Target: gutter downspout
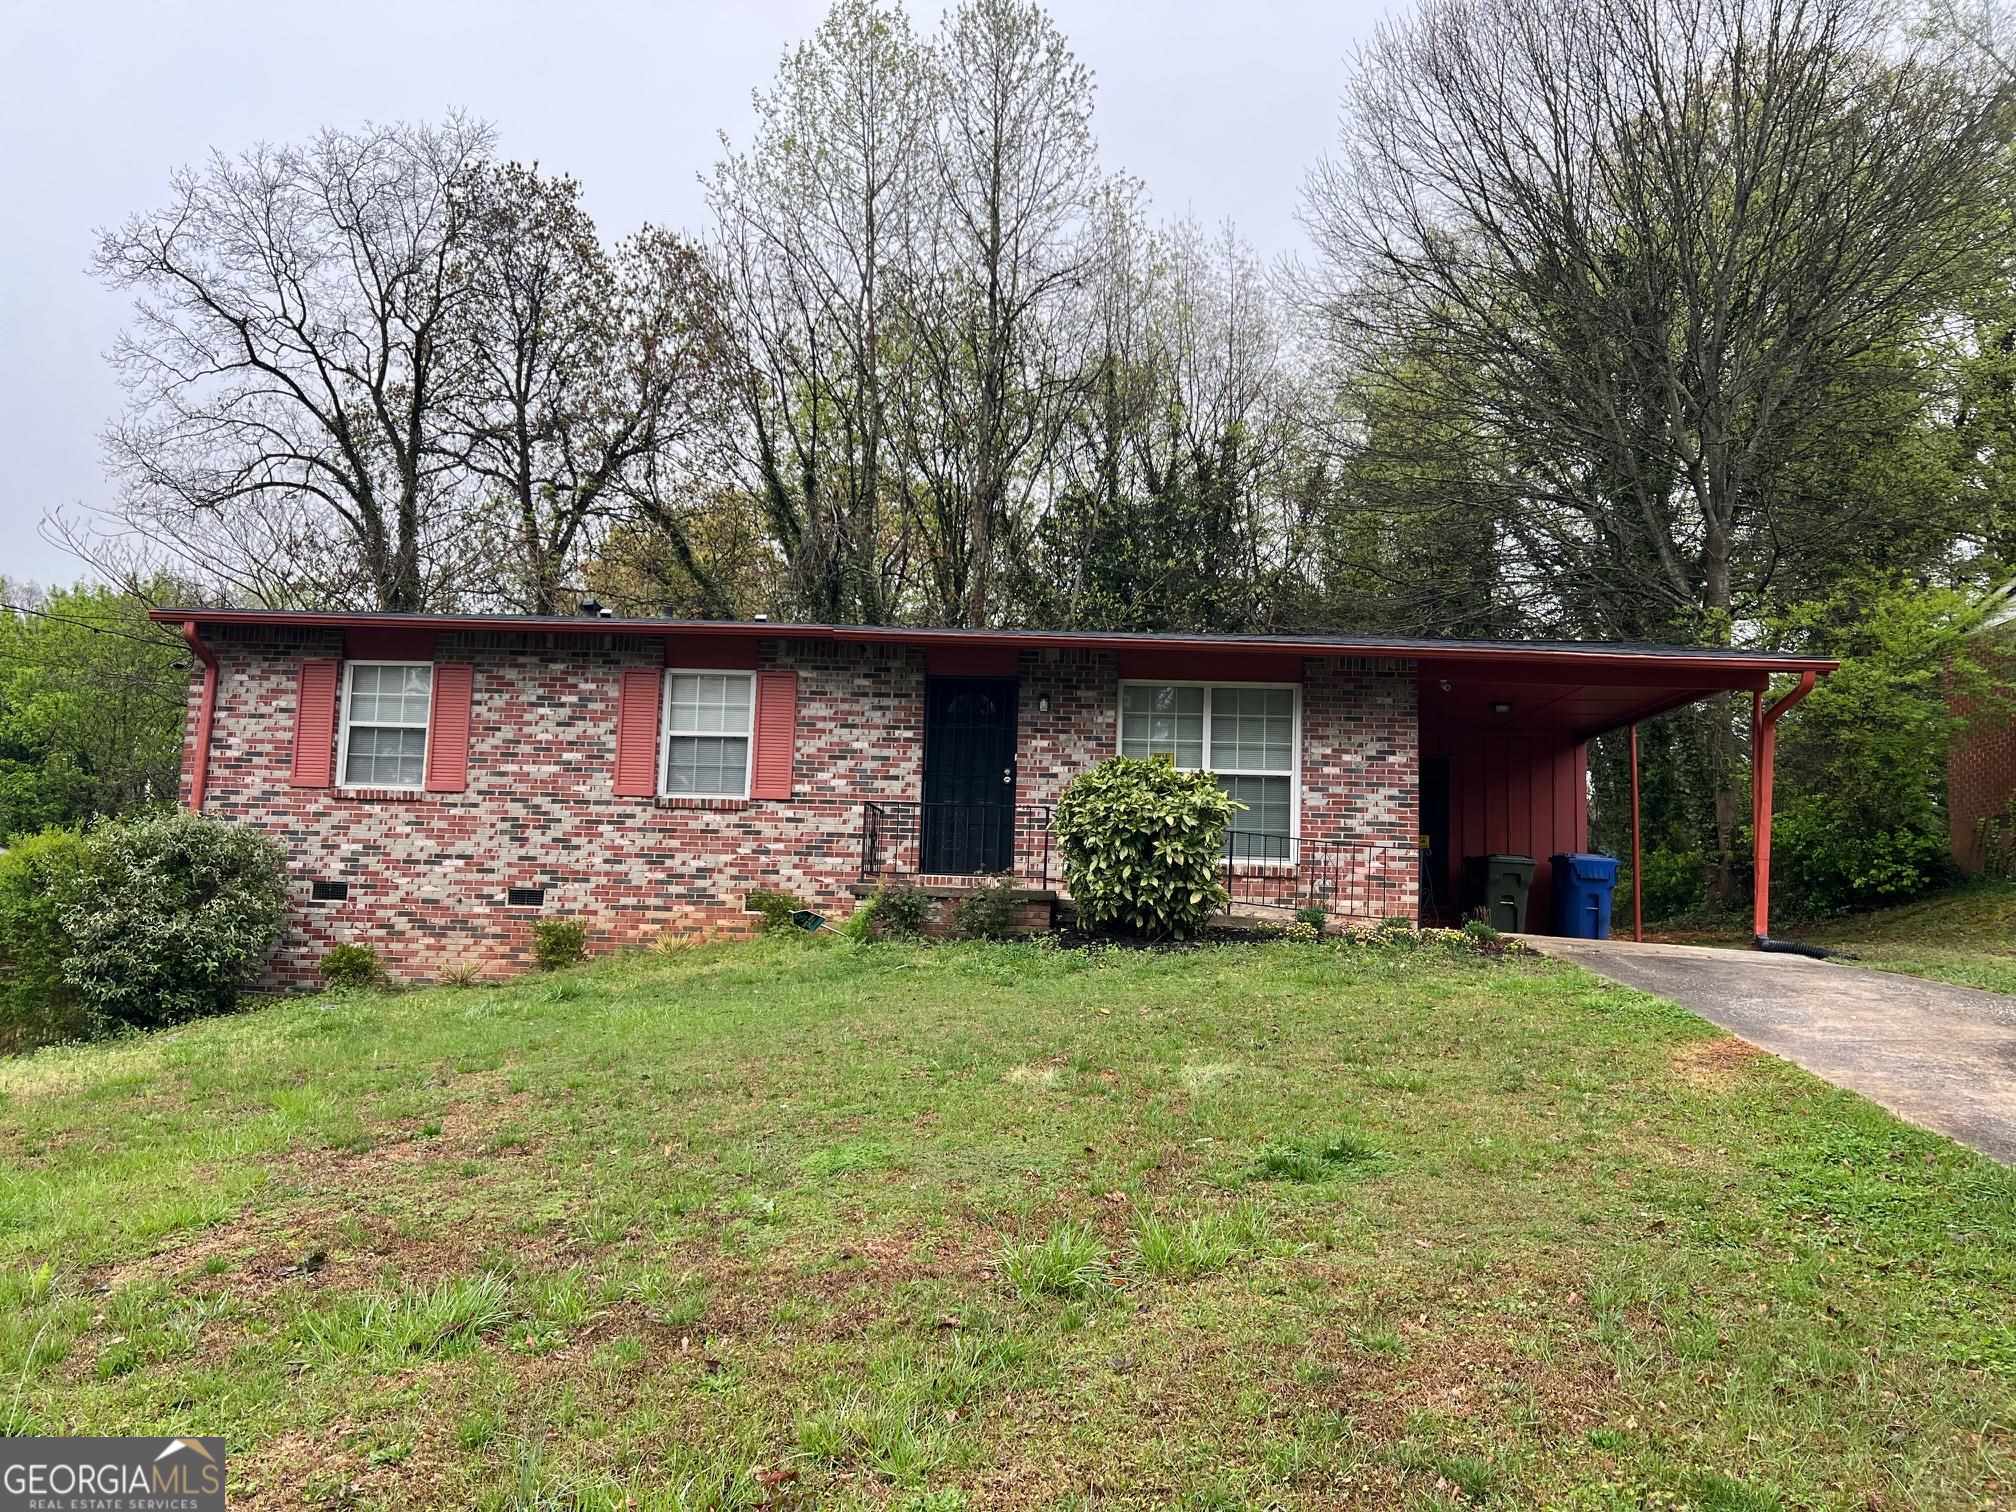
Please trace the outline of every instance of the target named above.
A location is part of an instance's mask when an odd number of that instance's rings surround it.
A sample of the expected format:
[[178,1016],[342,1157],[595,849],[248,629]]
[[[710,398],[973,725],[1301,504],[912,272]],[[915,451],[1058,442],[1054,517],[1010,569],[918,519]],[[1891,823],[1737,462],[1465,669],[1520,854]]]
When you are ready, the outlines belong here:
[[183,623],[183,637],[205,669],[196,726],[189,803],[190,812],[201,814],[204,807],[212,730],[220,666],[214,653],[202,639],[197,622],[190,620]]
[[1753,852],[1753,933],[1759,949],[1783,948],[1782,943],[1769,940],[1769,895],[1776,723],[1814,689],[1818,674],[1810,670],[1802,674],[1799,684],[1765,709],[1762,692],[1753,695]]

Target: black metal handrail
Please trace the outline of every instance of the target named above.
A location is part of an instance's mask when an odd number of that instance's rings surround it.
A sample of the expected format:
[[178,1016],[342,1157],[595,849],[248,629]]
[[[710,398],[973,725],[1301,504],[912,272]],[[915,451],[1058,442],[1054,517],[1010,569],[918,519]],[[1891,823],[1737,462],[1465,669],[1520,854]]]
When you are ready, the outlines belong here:
[[1420,859],[1418,848],[1391,842],[1313,838],[1280,832],[1230,829],[1227,833],[1223,872],[1230,907],[1293,910],[1315,907],[1340,917],[1414,916],[1418,910]]
[[[1227,832],[1221,869],[1230,907],[1292,911],[1316,906],[1337,917],[1413,916],[1418,912],[1422,863],[1418,848],[1398,843],[1308,837],[1279,832],[1234,829]],[[1052,806],[1037,804],[957,803],[874,800],[862,803],[861,876],[863,881],[936,876],[1009,875],[1033,888],[1052,889],[1062,880],[1053,874]]]
[[1008,875],[1035,888],[1051,888],[1051,806],[1033,804],[888,801],[878,800],[863,803],[861,875],[863,880],[926,876]]

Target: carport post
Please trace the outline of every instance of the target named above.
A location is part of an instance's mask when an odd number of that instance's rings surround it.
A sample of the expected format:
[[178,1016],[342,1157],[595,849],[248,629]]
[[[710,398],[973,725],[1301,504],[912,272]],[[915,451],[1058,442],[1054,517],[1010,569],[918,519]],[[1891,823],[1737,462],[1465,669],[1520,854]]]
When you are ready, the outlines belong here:
[[1766,709],[1762,690],[1753,692],[1752,725],[1753,755],[1753,935],[1759,941],[1769,935],[1769,901],[1773,782],[1775,754],[1775,727],[1780,718],[1815,688],[1817,673],[1810,671],[1803,673],[1798,685]]
[[1643,941],[1641,819],[1638,726],[1634,721],[1629,727],[1630,776],[1632,810],[1632,861],[1634,941]]

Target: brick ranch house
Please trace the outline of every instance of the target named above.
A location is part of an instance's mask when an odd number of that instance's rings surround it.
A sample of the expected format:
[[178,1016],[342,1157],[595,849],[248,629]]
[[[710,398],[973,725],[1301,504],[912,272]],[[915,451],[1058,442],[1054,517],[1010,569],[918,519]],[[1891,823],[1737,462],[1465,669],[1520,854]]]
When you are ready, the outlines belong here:
[[[273,974],[277,984],[308,982],[329,944],[369,942],[396,974],[426,979],[456,965],[501,972],[528,959],[531,925],[544,915],[583,918],[598,949],[675,932],[746,932],[750,890],[781,888],[836,916],[879,880],[900,878],[952,894],[986,873],[1012,873],[1033,916],[1047,914],[1062,877],[1049,832],[1050,809],[1071,777],[1109,755],[1161,753],[1217,772],[1246,807],[1228,838],[1226,870],[1235,901],[1284,907],[1317,901],[1338,917],[1456,917],[1464,856],[1499,850],[1538,856],[1587,847],[1587,740],[1717,692],[1750,690],[1769,754],[1764,692],[1773,673],[1803,676],[1789,703],[1831,662],[1668,647],[1331,637],[987,631],[607,618],[162,610],[154,618],[180,627],[194,654],[181,795],[192,808],[269,832],[289,856],[294,910]],[[1543,864],[1530,919],[1549,917]]]

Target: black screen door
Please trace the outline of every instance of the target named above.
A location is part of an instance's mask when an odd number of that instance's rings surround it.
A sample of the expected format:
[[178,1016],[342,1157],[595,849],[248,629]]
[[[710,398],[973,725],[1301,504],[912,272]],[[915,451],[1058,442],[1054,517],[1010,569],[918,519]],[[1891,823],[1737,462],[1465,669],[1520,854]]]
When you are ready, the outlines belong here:
[[921,871],[932,874],[992,873],[1010,870],[1013,860],[1017,683],[1008,679],[932,678],[926,684]]
[[1437,921],[1445,914],[1443,901],[1454,896],[1450,886],[1451,867],[1451,765],[1448,756],[1423,758],[1419,799],[1420,832],[1428,838],[1428,845],[1421,858],[1422,873],[1421,910],[1424,922]]

